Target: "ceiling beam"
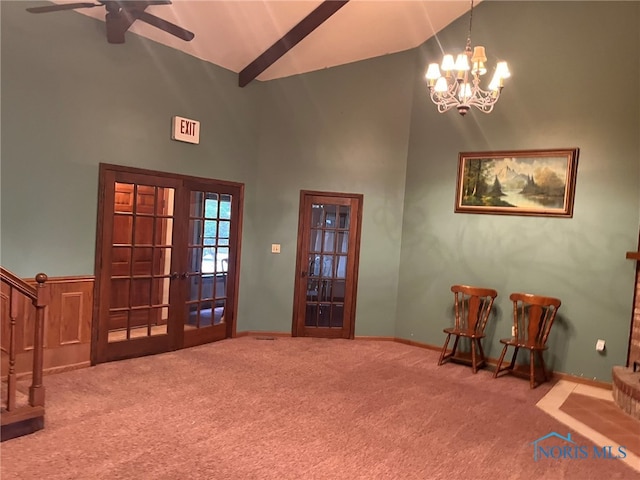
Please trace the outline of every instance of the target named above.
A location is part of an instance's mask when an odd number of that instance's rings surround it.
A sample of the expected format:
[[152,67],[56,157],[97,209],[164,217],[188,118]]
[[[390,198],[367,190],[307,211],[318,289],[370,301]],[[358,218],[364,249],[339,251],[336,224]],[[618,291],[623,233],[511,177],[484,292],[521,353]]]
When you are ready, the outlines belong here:
[[243,87],[248,84],[280,58],[346,4],[350,0],[325,0],[287,33],[247,66],[239,74],[239,86]]

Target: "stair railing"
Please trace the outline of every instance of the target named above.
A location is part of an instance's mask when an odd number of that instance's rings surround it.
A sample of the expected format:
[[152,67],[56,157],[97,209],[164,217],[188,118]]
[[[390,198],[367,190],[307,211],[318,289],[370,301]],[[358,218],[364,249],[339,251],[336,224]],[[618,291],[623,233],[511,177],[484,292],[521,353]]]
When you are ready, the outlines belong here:
[[[9,414],[16,409],[16,395],[17,383],[16,360],[18,354],[16,336],[20,310],[19,306],[23,296],[28,298],[36,309],[33,345],[33,361],[31,374],[32,380],[29,389],[29,407],[44,407],[45,401],[45,389],[43,385],[43,360],[44,338],[44,326],[45,308],[49,302],[49,288],[46,282],[48,278],[46,274],[40,273],[35,276],[36,286],[31,285],[7,270],[0,266],[0,273],[1,281],[9,286],[9,337],[8,348],[3,346],[2,349],[8,356],[7,390],[6,411]],[[7,422],[3,419],[3,425]],[[7,320],[2,318],[3,323]]]

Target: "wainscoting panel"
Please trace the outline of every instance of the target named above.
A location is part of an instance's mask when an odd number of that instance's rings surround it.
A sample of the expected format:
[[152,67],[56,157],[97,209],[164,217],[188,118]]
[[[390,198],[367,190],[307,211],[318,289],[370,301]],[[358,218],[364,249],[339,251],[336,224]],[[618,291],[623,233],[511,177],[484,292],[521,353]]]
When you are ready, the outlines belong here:
[[[50,301],[45,310],[44,341],[44,372],[47,373],[90,364],[91,324],[92,320],[94,276],[75,277],[51,277],[47,281],[50,293]],[[17,307],[16,347],[18,354],[16,361],[16,372],[20,374],[30,372],[32,365],[33,340],[35,320],[35,310],[27,298],[23,296]],[[2,291],[2,316],[9,315],[7,292]],[[8,338],[3,334],[2,343],[8,347]],[[36,285],[35,279],[26,279],[29,284]],[[3,354],[3,372],[7,371],[4,364],[7,360]]]

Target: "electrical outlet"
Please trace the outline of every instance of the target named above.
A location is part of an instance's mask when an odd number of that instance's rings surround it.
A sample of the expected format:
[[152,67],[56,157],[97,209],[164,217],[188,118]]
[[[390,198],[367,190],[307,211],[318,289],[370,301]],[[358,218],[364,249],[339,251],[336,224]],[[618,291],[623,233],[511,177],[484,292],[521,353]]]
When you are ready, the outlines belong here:
[[271,247],[271,253],[280,253],[281,250],[280,249],[281,245],[279,244],[272,244]]

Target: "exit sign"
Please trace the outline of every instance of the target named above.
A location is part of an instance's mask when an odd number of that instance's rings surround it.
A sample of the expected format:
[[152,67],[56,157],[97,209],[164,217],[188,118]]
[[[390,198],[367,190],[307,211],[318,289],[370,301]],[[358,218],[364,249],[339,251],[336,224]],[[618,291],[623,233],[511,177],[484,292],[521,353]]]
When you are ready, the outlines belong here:
[[200,127],[200,122],[182,117],[174,116],[173,119],[173,126],[171,139],[199,145]]

